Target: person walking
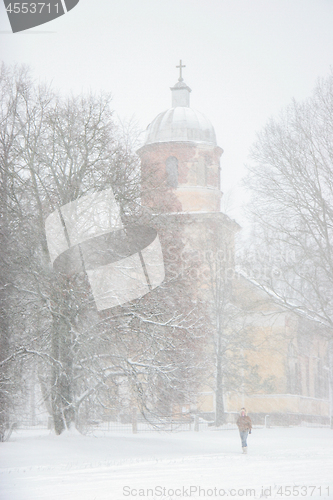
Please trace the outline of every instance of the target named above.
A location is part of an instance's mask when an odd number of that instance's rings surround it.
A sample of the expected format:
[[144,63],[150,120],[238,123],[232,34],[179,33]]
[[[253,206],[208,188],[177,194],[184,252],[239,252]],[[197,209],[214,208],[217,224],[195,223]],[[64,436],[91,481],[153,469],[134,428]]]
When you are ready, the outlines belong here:
[[247,412],[245,408],[241,408],[240,413],[240,415],[237,420],[236,423],[238,427],[240,434],[242,445],[242,449],[244,454],[248,453],[247,452],[247,438],[249,433],[251,434],[252,427],[252,423],[250,418],[251,417],[247,416]]

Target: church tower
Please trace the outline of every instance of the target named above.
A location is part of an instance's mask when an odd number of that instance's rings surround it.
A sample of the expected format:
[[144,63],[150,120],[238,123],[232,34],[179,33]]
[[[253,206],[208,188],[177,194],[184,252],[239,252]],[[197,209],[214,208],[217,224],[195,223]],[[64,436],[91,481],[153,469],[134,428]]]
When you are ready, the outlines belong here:
[[[178,67],[180,71],[178,82],[171,88],[173,107],[157,115],[147,128],[143,144],[137,152],[141,160],[141,203],[152,216],[149,224],[155,226],[161,240],[165,269],[165,282],[173,298],[180,297],[175,306],[181,314],[193,311],[199,321],[204,317],[202,332],[207,342],[207,348],[213,361],[214,340],[218,327],[220,311],[219,300],[226,281],[228,293],[232,294],[232,280],[234,271],[235,233],[240,229],[237,223],[221,212],[220,159],[223,151],[217,144],[215,132],[211,122],[201,113],[190,107],[190,87],[183,81],[182,72],[183,67],[181,60]],[[212,412],[214,407],[215,396],[211,387],[210,374],[202,383],[202,390],[205,395],[197,404],[201,412]],[[207,372],[212,373],[215,369],[210,367]]]
[[[205,319],[202,329],[208,340],[205,350],[207,356],[207,373],[203,378],[195,410],[200,414],[221,423],[220,416],[227,412],[232,422],[235,411],[244,405],[251,414],[254,423],[266,424],[267,414],[273,424],[307,421],[322,423],[327,422],[330,414],[326,383],[326,395],[317,389],[323,379],[317,368],[311,374],[310,367],[325,362],[327,350],[325,337],[320,325],[306,316],[299,317],[272,299],[273,295],[242,274],[235,273],[235,235],[240,229],[237,223],[221,212],[220,159],[223,151],[217,144],[214,128],[204,115],[190,107],[190,87],[183,81],[182,72],[184,67],[180,61],[178,82],[171,88],[172,96],[171,108],[157,115],[147,128],[143,144],[137,152],[141,160],[141,202],[151,217],[149,224],[155,226],[161,240],[165,270],[165,282],[170,288],[179,312],[193,310],[198,318],[203,315]],[[225,364],[231,351],[230,373],[226,373]],[[254,384],[249,393],[243,388],[244,381]],[[243,325],[249,327],[250,337],[244,337]],[[240,382],[239,366],[244,368]],[[251,338],[256,348],[251,349]],[[237,350],[238,339],[241,347]]]
[[[220,158],[223,151],[217,144],[215,131],[210,121],[201,113],[190,108],[190,87],[183,81],[182,72],[184,66],[181,61],[178,67],[180,72],[178,82],[171,88],[172,98],[172,107],[156,116],[146,130],[143,145],[137,152],[141,160],[142,191],[141,196],[142,205],[151,211],[157,224],[156,228],[161,236],[166,268],[166,280],[173,274],[168,272],[172,266],[168,266],[168,245],[178,243],[180,256],[187,255],[186,261],[180,262],[180,274],[185,265],[187,274],[192,272],[190,267],[195,266],[198,271],[193,288],[198,298],[209,295],[203,276],[209,276],[207,269],[212,267],[212,262],[207,262],[207,255],[211,259],[219,260],[218,266],[225,268],[225,273],[229,275],[234,271],[234,237],[239,228],[238,224],[220,211],[220,205],[222,194],[220,186]],[[192,260],[188,254],[196,255]]]
[[161,209],[161,199],[156,199],[155,195],[163,184],[166,191],[163,195],[164,201],[164,211],[173,212],[219,212],[222,193],[220,189],[220,158],[223,151],[217,144],[214,128],[208,119],[201,113],[190,107],[190,96],[191,90],[184,81],[182,75],[183,66],[181,60],[179,67],[180,75],[177,83],[171,88],[172,96],[172,107],[158,115],[147,128],[143,146],[137,151],[141,159],[143,183],[148,182],[149,186],[148,193],[143,189],[143,204]]

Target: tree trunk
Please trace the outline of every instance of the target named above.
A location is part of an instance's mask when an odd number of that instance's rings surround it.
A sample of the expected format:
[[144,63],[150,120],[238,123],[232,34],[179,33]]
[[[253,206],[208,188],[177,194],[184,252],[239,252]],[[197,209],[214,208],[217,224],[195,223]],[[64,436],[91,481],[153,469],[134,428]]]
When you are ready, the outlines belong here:
[[[9,422],[9,413],[8,384],[10,378],[8,372],[7,365],[5,364],[1,366],[0,377],[0,441],[3,440],[6,428]],[[8,320],[5,308],[5,300],[4,298],[5,292],[1,290],[0,295],[0,362],[4,360],[8,356],[9,350],[9,335]]]
[[225,412],[223,396],[223,378],[222,363],[218,362],[217,370],[216,385],[216,412],[215,425],[218,426],[223,425],[225,422]]
[[51,389],[52,414],[54,421],[54,426],[56,434],[60,434],[67,428],[68,430],[75,421],[75,412],[73,392],[73,362],[72,337],[70,323],[70,315],[71,303],[68,291],[68,280],[59,278],[57,302],[58,316],[54,315],[52,334],[52,356],[54,360],[52,370]]
[[330,414],[330,426],[332,430],[333,428],[333,340],[331,339],[330,338],[329,345],[328,350],[329,350],[328,354],[329,354],[329,394]]
[[218,323],[218,335],[217,356],[216,379],[216,391],[215,395],[216,401],[216,406],[215,425],[218,426],[225,424],[225,412],[223,396],[224,396],[223,391],[223,370],[222,361],[223,357],[221,341],[222,332],[220,330],[220,326]]

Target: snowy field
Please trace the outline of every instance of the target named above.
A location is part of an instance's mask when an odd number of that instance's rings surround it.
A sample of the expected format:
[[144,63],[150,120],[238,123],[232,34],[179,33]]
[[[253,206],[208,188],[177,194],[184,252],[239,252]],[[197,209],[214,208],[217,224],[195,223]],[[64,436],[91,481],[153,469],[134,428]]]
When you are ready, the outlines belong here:
[[94,435],[82,436],[75,431],[58,437],[45,430],[13,432],[9,441],[0,444],[0,500],[117,500],[143,498],[169,500],[183,498],[292,498],[333,499],[333,430],[326,428],[299,428],[254,429],[248,440],[249,450],[248,455],[242,455],[239,436],[237,430],[167,433],[118,434],[96,431]]

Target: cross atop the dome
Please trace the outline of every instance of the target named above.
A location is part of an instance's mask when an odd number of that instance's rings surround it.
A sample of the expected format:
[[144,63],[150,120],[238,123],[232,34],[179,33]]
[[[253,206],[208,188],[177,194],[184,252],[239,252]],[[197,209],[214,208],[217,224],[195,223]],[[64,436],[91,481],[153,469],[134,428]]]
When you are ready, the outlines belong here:
[[180,62],[179,66],[177,66],[175,67],[180,69],[180,75],[178,81],[181,82],[183,81],[182,74],[182,68],[185,68],[186,66],[187,65],[182,65],[182,60],[180,60]]
[[180,60],[180,64],[175,67],[180,69],[180,73],[179,78],[177,83],[171,88],[172,94],[172,108],[179,107],[189,107],[190,104],[189,99],[189,95],[191,90],[186,84],[183,80],[182,73],[182,69],[186,67],[186,66],[182,64],[182,60]]

